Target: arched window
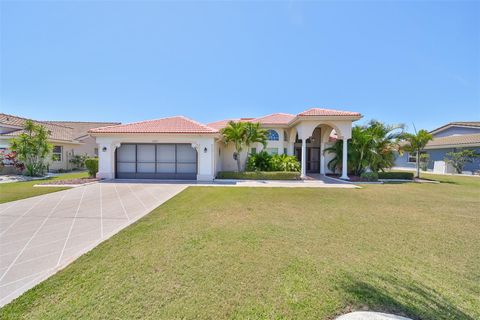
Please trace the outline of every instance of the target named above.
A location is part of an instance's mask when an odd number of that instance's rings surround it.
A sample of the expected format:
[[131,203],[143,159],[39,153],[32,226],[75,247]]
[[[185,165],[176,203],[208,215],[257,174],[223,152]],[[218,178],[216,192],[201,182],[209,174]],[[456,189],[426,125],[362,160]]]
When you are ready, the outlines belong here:
[[277,141],[279,140],[279,136],[277,132],[274,130],[268,130],[268,140],[273,141]]

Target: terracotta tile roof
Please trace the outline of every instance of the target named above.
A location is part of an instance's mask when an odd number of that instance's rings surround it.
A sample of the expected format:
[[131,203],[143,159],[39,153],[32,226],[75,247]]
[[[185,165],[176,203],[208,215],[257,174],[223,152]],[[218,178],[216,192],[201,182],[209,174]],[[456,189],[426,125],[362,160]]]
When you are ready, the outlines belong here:
[[256,122],[266,125],[286,125],[295,118],[295,115],[283,113],[276,113],[256,118],[248,118],[226,119],[214,122],[208,124],[208,126],[219,130],[223,128],[231,121]]
[[208,126],[182,116],[176,116],[165,118],[138,122],[126,124],[102,127],[89,130],[88,133],[169,133],[192,134],[214,134],[219,132],[215,129]]
[[346,111],[329,109],[316,108],[312,108],[298,114],[299,117],[310,116],[361,116],[361,114],[357,112]]
[[250,120],[253,122],[258,122],[262,124],[286,125],[292,120],[295,118],[295,115],[283,113],[276,113],[272,114]]
[[119,122],[88,122],[68,121],[43,121],[46,123],[54,124],[69,127],[73,129],[73,135],[74,139],[77,139],[88,135],[88,130],[96,128],[122,124]]
[[6,114],[0,113],[0,125],[3,124],[7,126],[16,127],[17,129],[11,132],[0,134],[3,136],[10,136],[12,137],[20,135],[23,131],[22,128],[24,124],[27,120],[31,120],[36,123],[44,126],[49,133],[50,139],[55,140],[70,141],[74,142],[73,135],[73,129],[69,127],[50,123],[46,122],[29,119]]
[[221,120],[206,124],[208,125],[208,126],[217,130],[219,130],[225,128],[228,123],[228,122],[232,121],[236,122],[242,120],[240,119],[223,119],[225,120]]
[[476,134],[454,135],[448,136],[435,138],[428,143],[426,147],[428,148],[432,148],[444,146],[457,146],[461,147],[463,145],[476,145],[480,146],[480,133]]

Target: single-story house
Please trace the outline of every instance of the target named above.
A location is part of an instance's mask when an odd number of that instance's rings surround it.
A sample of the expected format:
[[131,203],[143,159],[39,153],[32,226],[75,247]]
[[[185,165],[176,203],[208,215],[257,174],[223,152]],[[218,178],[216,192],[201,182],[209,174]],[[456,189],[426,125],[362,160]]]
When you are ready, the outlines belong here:
[[49,164],[49,169],[53,171],[60,170],[68,170],[72,168],[70,161],[75,155],[82,155],[86,154],[92,157],[98,155],[98,147],[95,139],[88,134],[88,130],[99,127],[111,125],[118,125],[118,122],[81,122],[59,121],[39,121],[6,114],[0,112],[0,152],[8,152],[10,144],[10,140],[23,132],[23,127],[26,121],[30,120],[45,127],[49,134],[49,141],[53,146],[52,158]]
[[[323,155],[325,147],[331,142],[330,137],[333,131],[338,139],[346,140],[351,138],[352,123],[363,116],[357,112],[313,108],[297,114],[276,113],[257,118],[226,119],[207,124],[203,124],[183,116],[178,116],[98,128],[89,130],[90,134],[95,137],[99,147],[99,177],[109,179],[189,179],[205,181],[213,180],[219,171],[236,171],[233,145],[224,143],[221,138],[220,130],[231,120],[257,122],[268,131],[269,135],[266,150],[271,153],[294,155],[301,161],[301,174],[303,178],[309,173],[327,173],[327,158]],[[260,151],[264,147],[258,144],[242,152],[240,156],[243,164],[248,154]],[[345,164],[342,171],[342,179],[348,179]],[[344,143],[345,155],[348,144]],[[346,156],[343,161],[347,161]]]
[[[433,138],[426,146],[424,153],[428,154],[427,170],[438,173],[454,173],[454,169],[444,161],[447,153],[460,151],[464,149],[471,149],[480,154],[480,121],[474,122],[470,122],[452,122],[431,131]],[[405,152],[397,157],[395,163],[395,168],[404,169],[413,169],[416,165],[416,154],[409,153]],[[480,170],[480,159],[477,158],[473,163],[467,163],[464,168],[464,173],[469,174],[476,172]]]

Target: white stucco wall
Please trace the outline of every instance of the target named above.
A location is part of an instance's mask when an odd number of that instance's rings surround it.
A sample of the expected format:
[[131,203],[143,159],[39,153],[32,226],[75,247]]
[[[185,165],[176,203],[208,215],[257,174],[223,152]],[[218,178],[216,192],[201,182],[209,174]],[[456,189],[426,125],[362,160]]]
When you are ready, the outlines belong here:
[[115,150],[123,143],[190,143],[193,147],[197,149],[198,160],[197,175],[197,180],[202,181],[210,181],[214,179],[215,174],[214,137],[206,135],[131,135],[129,136],[97,136],[96,140],[99,146],[99,168],[98,177],[105,179],[113,179],[115,176]]

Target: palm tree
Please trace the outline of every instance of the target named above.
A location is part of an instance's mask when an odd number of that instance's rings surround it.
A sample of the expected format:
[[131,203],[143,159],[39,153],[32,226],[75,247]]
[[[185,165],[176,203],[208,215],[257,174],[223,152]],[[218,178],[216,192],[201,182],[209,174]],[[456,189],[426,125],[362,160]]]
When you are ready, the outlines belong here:
[[268,134],[267,131],[261,128],[259,123],[243,122],[238,122],[230,121],[225,128],[222,129],[221,132],[224,142],[227,143],[232,142],[235,147],[235,152],[234,156],[236,160],[238,172],[242,171],[241,170],[241,159],[240,155],[244,148],[244,147],[248,147],[254,143],[261,143],[265,148],[266,146]]
[[[395,157],[394,152],[399,150],[399,145],[398,141],[402,134],[403,125],[387,125],[377,121],[373,120],[364,126],[356,126],[352,128],[352,137],[348,142],[348,167],[349,171],[356,175],[361,175],[368,168],[375,172],[382,171],[393,166]],[[343,155],[342,154],[343,140],[338,140],[332,147],[326,148],[324,152],[335,154],[334,158],[328,162],[328,166],[331,170],[335,171],[341,167]]]
[[415,134],[407,133],[403,134],[402,138],[407,142],[403,147],[403,151],[404,150],[411,153],[416,153],[416,178],[420,178],[420,155],[429,141],[433,140],[433,136],[427,131],[421,128],[417,133],[415,129]]
[[245,144],[248,150],[251,145],[255,143],[259,143],[263,145],[263,148],[266,148],[267,144],[268,134],[268,130],[264,129],[260,127],[260,123],[247,122],[245,125],[246,135]]

